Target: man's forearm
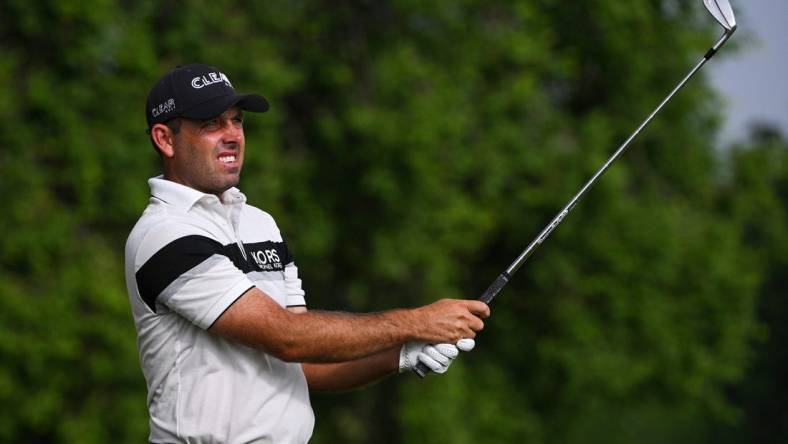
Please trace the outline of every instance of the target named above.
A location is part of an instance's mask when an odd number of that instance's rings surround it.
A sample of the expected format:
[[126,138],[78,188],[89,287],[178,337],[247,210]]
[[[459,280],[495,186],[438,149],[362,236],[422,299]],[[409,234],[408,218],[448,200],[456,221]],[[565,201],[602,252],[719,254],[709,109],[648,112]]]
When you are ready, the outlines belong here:
[[359,314],[313,311],[297,314],[291,314],[292,318],[287,331],[278,344],[281,359],[292,362],[335,363],[342,363],[370,356],[393,347],[399,348],[401,344],[413,338],[414,328],[409,313],[405,310],[396,310],[379,313]]
[[298,313],[283,309],[265,294],[253,288],[236,301],[211,327],[212,332],[260,349],[288,362],[345,362],[365,357],[402,344],[413,336],[414,326],[419,320],[410,320],[412,310],[394,310],[381,313],[355,314],[336,312],[305,311]]
[[393,348],[359,359],[337,363],[303,363],[302,365],[310,390],[317,391],[338,391],[354,389],[370,384],[397,372],[399,364],[400,347]]

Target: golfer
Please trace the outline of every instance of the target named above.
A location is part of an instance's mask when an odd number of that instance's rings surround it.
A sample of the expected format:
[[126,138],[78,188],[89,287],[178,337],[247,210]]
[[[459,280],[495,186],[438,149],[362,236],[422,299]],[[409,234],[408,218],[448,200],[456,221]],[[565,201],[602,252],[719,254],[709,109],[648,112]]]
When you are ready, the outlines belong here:
[[146,113],[151,142],[161,158],[163,175],[149,180],[152,198],[130,234],[125,248],[126,282],[135,325],[142,370],[147,384],[151,443],[307,443],[315,425],[308,390],[340,390],[358,387],[423,362],[435,373],[444,373],[460,349],[469,351],[490,310],[480,301],[445,299],[423,307],[366,314],[308,311],[295,262],[271,215],[253,206],[237,188],[245,152],[243,112],[265,112],[270,105],[260,94],[237,94],[227,75],[212,66],[192,64],[175,68],[157,82],[148,95]]

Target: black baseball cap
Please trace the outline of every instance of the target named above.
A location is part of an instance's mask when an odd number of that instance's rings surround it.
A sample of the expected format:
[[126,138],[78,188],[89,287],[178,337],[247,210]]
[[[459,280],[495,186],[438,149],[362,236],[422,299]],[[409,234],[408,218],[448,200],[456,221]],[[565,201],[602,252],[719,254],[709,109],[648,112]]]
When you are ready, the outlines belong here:
[[216,68],[205,64],[195,63],[176,67],[158,80],[149,93],[146,104],[146,115],[149,130],[154,124],[163,123],[177,117],[184,117],[199,120],[209,119],[220,115],[235,104],[243,110],[263,113],[269,109],[269,102],[259,94],[237,94],[227,76]]

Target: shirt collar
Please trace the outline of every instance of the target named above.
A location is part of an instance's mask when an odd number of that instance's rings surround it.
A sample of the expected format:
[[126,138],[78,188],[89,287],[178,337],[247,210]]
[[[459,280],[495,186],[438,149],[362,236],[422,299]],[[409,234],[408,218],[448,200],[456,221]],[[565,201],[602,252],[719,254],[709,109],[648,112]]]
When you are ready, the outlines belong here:
[[218,202],[216,196],[199,191],[187,186],[165,179],[162,175],[148,179],[148,183],[150,187],[152,196],[166,203],[183,209],[186,211],[190,210],[194,204],[201,200],[205,199],[209,202],[223,203],[229,205],[242,204],[246,202],[246,196],[235,187],[226,190],[222,195],[222,202]]

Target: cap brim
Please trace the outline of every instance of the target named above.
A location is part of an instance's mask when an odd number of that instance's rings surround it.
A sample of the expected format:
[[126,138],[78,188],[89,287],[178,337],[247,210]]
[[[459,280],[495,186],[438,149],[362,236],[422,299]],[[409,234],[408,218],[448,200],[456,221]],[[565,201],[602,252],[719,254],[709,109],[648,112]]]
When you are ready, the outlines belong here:
[[211,119],[222,114],[231,107],[236,105],[242,110],[254,112],[266,112],[269,108],[269,103],[265,98],[257,94],[237,94],[226,96],[218,97],[204,102],[192,108],[181,113],[181,116],[192,119],[201,120]]

